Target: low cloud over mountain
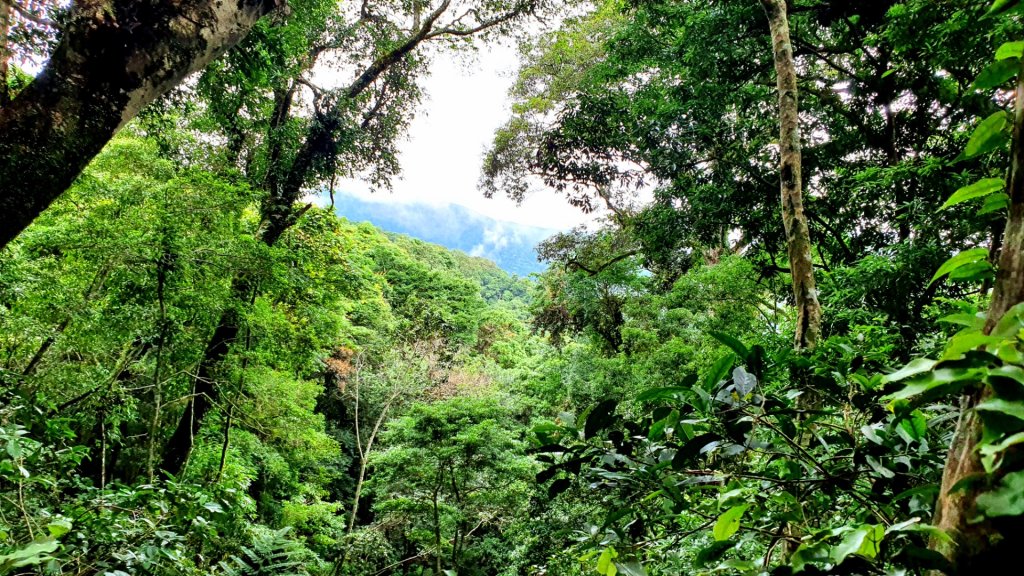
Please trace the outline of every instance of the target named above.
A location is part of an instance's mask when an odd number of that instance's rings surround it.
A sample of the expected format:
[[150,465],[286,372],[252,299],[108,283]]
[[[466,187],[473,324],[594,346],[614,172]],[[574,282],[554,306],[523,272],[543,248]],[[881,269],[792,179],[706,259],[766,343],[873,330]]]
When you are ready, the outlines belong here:
[[383,193],[380,200],[367,200],[342,193],[335,193],[335,212],[354,222],[367,221],[386,231],[404,234],[491,260],[506,271],[523,276],[544,270],[545,266],[536,260],[535,246],[542,240],[559,231],[493,219],[456,204],[438,205],[423,203],[409,203],[389,202]]

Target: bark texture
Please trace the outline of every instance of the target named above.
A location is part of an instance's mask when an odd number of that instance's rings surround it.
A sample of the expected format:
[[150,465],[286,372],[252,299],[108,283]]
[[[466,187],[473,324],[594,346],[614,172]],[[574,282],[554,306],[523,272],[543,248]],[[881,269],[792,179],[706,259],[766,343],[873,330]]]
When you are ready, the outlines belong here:
[[8,104],[0,107],[0,148],[0,248],[6,245],[71,185],[82,169],[118,131],[144,107],[241,40],[261,17],[283,4],[284,0],[84,0],[76,2],[57,48],[38,77]]
[[[984,478],[985,471],[978,455],[977,446],[982,434],[982,423],[973,408],[989,396],[988,389],[962,397],[961,413],[946,462],[933,523],[952,537],[952,543],[933,539],[932,547],[942,553],[951,563],[950,574],[977,574],[998,570],[1003,571],[1015,562],[1024,543],[1024,526],[1015,518],[999,523],[990,520],[977,522],[976,500],[982,488],[981,483],[974,483],[965,488],[952,489],[960,482],[974,478]],[[1024,66],[1018,73],[1015,99],[1010,173],[1007,186],[1010,204],[998,265],[998,270],[984,331],[990,333],[1009,309],[1024,300]]]
[[795,304],[798,313],[794,346],[798,350],[813,349],[820,334],[821,312],[812,265],[811,245],[807,220],[803,207],[802,194],[800,133],[798,119],[798,99],[796,69],[791,41],[785,0],[760,0],[768,18],[772,40],[780,109],[780,169],[782,214],[786,235]]

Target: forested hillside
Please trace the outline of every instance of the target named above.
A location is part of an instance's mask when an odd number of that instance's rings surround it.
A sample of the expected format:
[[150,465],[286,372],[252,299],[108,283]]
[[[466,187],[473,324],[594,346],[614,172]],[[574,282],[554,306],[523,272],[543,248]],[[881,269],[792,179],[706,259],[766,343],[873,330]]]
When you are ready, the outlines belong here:
[[[1024,537],[1024,5],[1018,0],[665,0],[576,2],[444,0],[405,2],[312,0],[0,2],[0,575],[574,576],[980,574],[1012,572]],[[341,177],[386,189],[401,169],[396,150],[415,114],[431,62],[487,49],[500,39],[519,42],[522,57],[507,117],[482,160],[482,195],[555,194],[600,218],[596,225],[550,236],[536,250],[548,269],[530,280],[509,276],[490,261],[350,221],[308,200]]]

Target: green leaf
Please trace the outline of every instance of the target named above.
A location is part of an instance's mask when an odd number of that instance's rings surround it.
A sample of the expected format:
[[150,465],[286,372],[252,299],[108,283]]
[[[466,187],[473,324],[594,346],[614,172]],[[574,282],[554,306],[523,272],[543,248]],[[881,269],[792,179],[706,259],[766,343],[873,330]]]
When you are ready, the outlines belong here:
[[1012,78],[1016,76],[1020,68],[1020,58],[1008,58],[993,62],[982,71],[972,85],[972,88],[980,90],[986,90],[998,87],[1005,83]]
[[1017,7],[1019,3],[1019,0],[995,0],[995,1],[986,14],[986,16],[994,16]]
[[976,248],[960,252],[943,263],[933,276],[930,282],[931,283],[963,266],[988,258],[988,250],[984,248]]
[[677,410],[672,410],[667,416],[653,423],[649,431],[648,438],[652,441],[657,442],[661,440],[665,437],[665,432],[667,428],[672,428],[676,426],[679,420],[680,414]]
[[993,336],[997,336],[1005,338],[1015,338],[1020,331],[1024,328],[1024,302],[1020,302],[1012,307],[1004,313],[991,333]]
[[1005,184],[1004,180],[999,178],[986,178],[972,184],[960,188],[944,203],[940,209],[945,209],[973,199],[985,196],[1002,189]]
[[739,356],[741,360],[745,360],[749,354],[749,349],[737,339],[729,335],[711,330],[710,335],[734,351]]
[[54,539],[46,539],[44,540],[37,540],[21,548],[6,554],[0,554],[0,567],[16,568],[21,567],[40,564],[51,559],[50,554],[57,550],[58,544]]
[[1009,197],[1007,194],[999,192],[986,197],[982,206],[978,211],[976,215],[983,215],[1007,209],[1009,205]]
[[646,402],[662,400],[677,400],[684,399],[687,395],[692,393],[692,389],[677,386],[656,388],[646,390],[637,395],[636,400],[639,402]]
[[871,426],[867,425],[861,426],[861,431],[867,439],[879,445],[884,445],[884,440],[878,435],[876,426],[881,426],[879,425]]
[[748,505],[745,504],[732,507],[721,515],[715,523],[713,527],[713,535],[716,541],[723,541],[728,539],[740,529],[740,521]]
[[907,400],[916,396],[927,394],[929,398],[942,393],[950,393],[958,389],[964,383],[980,380],[984,374],[984,369],[957,366],[953,367],[942,367],[934,370],[929,373],[923,373],[915,377],[902,389],[881,398],[891,404],[901,400]]
[[1020,420],[1024,420],[1024,402],[1019,402],[1011,401],[1000,398],[993,398],[980,403],[974,408],[978,411],[987,412],[992,412],[1006,415]]
[[927,484],[906,490],[892,497],[892,502],[896,502],[919,495],[927,495],[928,497],[932,497],[939,492],[940,488],[938,484]]
[[918,358],[913,360],[902,368],[881,378],[883,384],[899,381],[918,374],[932,370],[937,363],[937,361],[926,358]]
[[617,569],[615,566],[613,561],[618,555],[615,549],[611,547],[606,547],[602,552],[597,563],[597,569],[598,573],[607,576],[615,576]]
[[706,375],[703,388],[708,391],[712,390],[716,385],[724,379],[732,367],[735,360],[735,355],[730,353],[725,355],[718,359],[711,369]]
[[1005,130],[1008,125],[1008,119],[1005,111],[998,111],[982,121],[973,132],[960,159],[970,159],[997,149],[1009,140]]
[[863,525],[845,535],[840,543],[832,548],[830,555],[832,562],[838,564],[851,555],[856,555],[869,559],[874,559],[878,554],[881,542],[885,534],[885,528],[880,525]]
[[[921,523],[919,518],[914,517],[909,520],[895,524],[885,530],[886,535],[896,532],[909,533],[918,533],[926,535],[933,539],[945,542],[952,542],[952,538],[943,530],[935,526]],[[938,487],[933,485],[918,488],[920,489],[931,489],[932,492],[936,492]]]
[[977,349],[981,346],[986,346],[1002,342],[1001,338],[990,336],[978,331],[965,331],[954,335],[947,344],[942,357],[943,360],[955,359],[960,357],[965,353],[971,350]]
[[995,271],[992,265],[986,260],[980,260],[980,261],[969,263],[956,269],[951,272],[948,277],[950,281],[961,281],[974,282],[995,277]]
[[1012,41],[1002,44],[997,50],[995,56],[995,60],[1000,60],[1012,58],[1021,58],[1024,54],[1024,41]]
[[998,468],[999,456],[1006,450],[1011,447],[1024,443],[1024,432],[1019,432],[1005,438],[997,444],[984,444],[980,446],[979,450],[983,458],[981,458],[986,470],[990,474]]
[[914,410],[909,417],[901,420],[899,429],[906,433],[907,437],[914,441],[920,441],[927,433],[927,420],[923,413],[919,410]]
[[878,474],[885,478],[890,479],[895,477],[895,473],[884,465],[877,459],[869,455],[865,457],[865,459],[869,466]]
[[60,518],[52,520],[47,526],[47,529],[52,537],[56,539],[62,536],[71,530],[72,526],[71,521],[65,518]]
[[1024,514],[1024,470],[1010,473],[1003,477],[996,489],[979,495],[976,501],[979,511],[988,517],[1016,516]]
[[1018,397],[1024,389],[1024,370],[1019,366],[1011,365],[1007,365],[990,369],[986,380],[999,396]]
[[698,551],[695,558],[695,564],[700,567],[707,567],[710,563],[715,561],[723,555],[728,550],[735,545],[727,541],[715,541]]
[[961,314],[954,314],[943,317],[937,320],[937,322],[964,326],[971,329],[980,330],[984,327],[985,320],[984,316],[976,314],[959,313]]

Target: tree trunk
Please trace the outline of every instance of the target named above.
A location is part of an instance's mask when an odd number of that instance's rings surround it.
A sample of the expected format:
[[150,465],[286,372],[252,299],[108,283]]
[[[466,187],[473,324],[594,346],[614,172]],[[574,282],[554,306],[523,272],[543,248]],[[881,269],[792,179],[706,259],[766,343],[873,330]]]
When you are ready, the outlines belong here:
[[[981,487],[976,483],[952,490],[958,483],[971,477],[982,478],[985,473],[976,449],[982,434],[982,423],[973,408],[990,395],[987,390],[962,397],[961,413],[946,462],[933,523],[952,537],[952,543],[933,539],[932,547],[942,553],[953,565],[952,574],[979,574],[991,570],[1003,570],[1014,563],[1024,541],[1023,528],[1017,518],[1010,520],[1014,525],[996,526],[992,521],[976,522],[976,503]],[[999,259],[997,275],[983,333],[990,333],[1009,309],[1024,300],[1024,66],[1018,73],[1015,97],[1011,165],[1007,191],[1010,198],[1010,206]]]
[[11,8],[6,2],[0,1],[0,107],[6,106],[9,101],[9,63],[11,55],[10,48],[9,35],[12,19]]
[[142,108],[237,43],[261,17],[282,4],[284,0],[184,0],[175,2],[150,0],[85,0],[75,3],[61,41],[38,77],[8,104],[0,107],[0,218],[0,248],[5,246],[71,185],[82,169],[127,122],[137,115]]
[[439,468],[438,479],[433,492],[432,499],[433,523],[435,550],[435,559],[436,573],[439,575],[443,573],[442,569],[443,555],[441,544],[442,543],[439,510],[439,494],[443,480],[440,467]]
[[[237,337],[239,330],[238,314],[234,307],[229,307],[223,313],[206,348],[193,381],[193,392],[173,434],[166,445],[160,468],[171,475],[180,474],[191,452],[197,434],[205,417],[217,400],[218,390],[215,381],[215,371]],[[246,282],[236,281],[232,291],[237,302],[245,301],[244,293],[248,286]]]
[[772,39],[780,106],[780,161],[782,214],[787,240],[787,250],[790,263],[795,306],[798,312],[794,346],[798,350],[812,350],[820,336],[821,316],[812,264],[809,230],[802,201],[801,160],[796,70],[789,30],[785,0],[760,0],[768,18]]

